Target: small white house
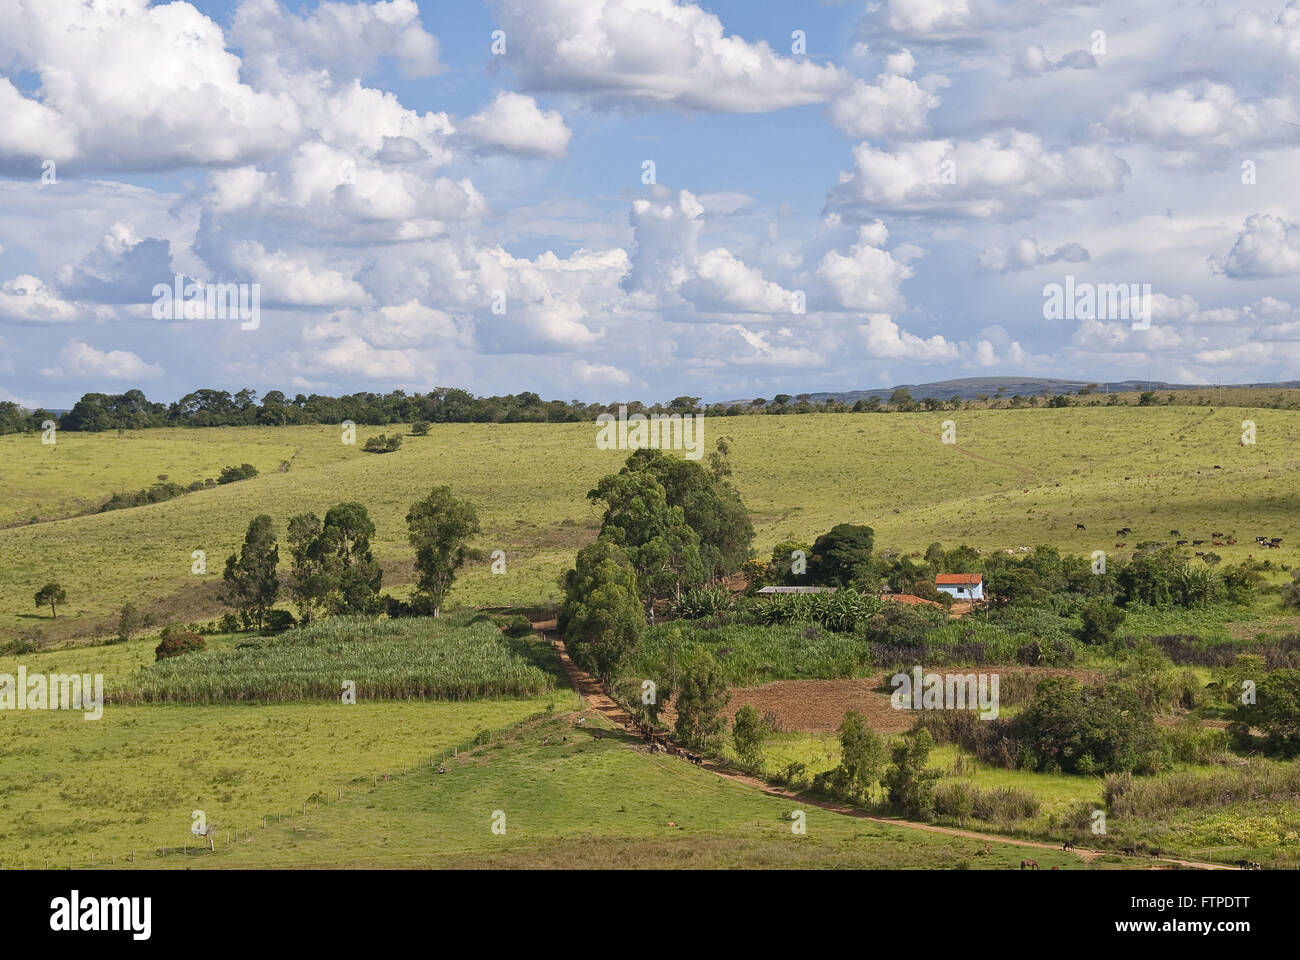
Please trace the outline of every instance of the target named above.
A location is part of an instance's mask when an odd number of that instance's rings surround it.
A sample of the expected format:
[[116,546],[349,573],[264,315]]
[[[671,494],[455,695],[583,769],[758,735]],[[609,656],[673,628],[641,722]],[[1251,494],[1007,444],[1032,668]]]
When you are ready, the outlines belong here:
[[984,600],[982,574],[938,574],[935,578],[935,585],[938,590],[960,600]]

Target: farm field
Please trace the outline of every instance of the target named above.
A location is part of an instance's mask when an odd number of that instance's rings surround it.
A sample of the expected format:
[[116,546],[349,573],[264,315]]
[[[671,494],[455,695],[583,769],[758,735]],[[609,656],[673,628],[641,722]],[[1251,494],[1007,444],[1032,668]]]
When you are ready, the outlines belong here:
[[[548,604],[560,598],[556,581],[580,546],[594,538],[599,513],[584,497],[600,476],[620,468],[626,452],[595,449],[593,424],[435,424],[426,438],[409,437],[395,454],[362,453],[365,437],[395,428],[358,428],[358,446],[342,445],[337,427],[169,429],[100,434],[60,433],[57,445],[43,446],[37,436],[0,436],[1,485],[11,517],[66,513],[122,489],[140,489],[164,472],[180,482],[247,459],[262,475],[149,506],[0,529],[0,637],[41,628],[49,638],[112,632],[114,611],[129,600],[170,619],[206,619],[221,612],[217,594],[222,566],[254,514],[270,513],[281,532],[290,516],[354,498],[365,502],[377,527],[374,553],[385,569],[384,587],[400,597],[414,578],[404,519],[409,504],[443,482],[477,504],[484,529],[476,545],[507,552],[507,573],[494,577],[486,560],[466,569],[450,597],[462,604]],[[753,515],[760,554],[787,537],[809,540],[838,521],[866,522],[875,527],[878,549],[923,550],[932,540],[993,550],[1045,543],[1076,553],[1129,551],[1142,539],[1209,538],[1217,530],[1238,544],[1213,548],[1227,563],[1258,552],[1255,535],[1282,536],[1284,549],[1265,552],[1277,563],[1294,563],[1300,538],[1300,413],[1267,408],[1117,407],[872,415],[755,416],[706,421],[706,443],[730,436],[734,479]],[[68,589],[68,604],[56,621],[34,607],[32,594],[51,578]],[[1258,426],[1258,444],[1239,445],[1240,423],[1250,417]],[[957,423],[957,446],[940,443],[941,424],[948,418]],[[191,574],[193,550],[206,551],[206,575]],[[1118,542],[1113,531],[1126,525],[1135,532]]]

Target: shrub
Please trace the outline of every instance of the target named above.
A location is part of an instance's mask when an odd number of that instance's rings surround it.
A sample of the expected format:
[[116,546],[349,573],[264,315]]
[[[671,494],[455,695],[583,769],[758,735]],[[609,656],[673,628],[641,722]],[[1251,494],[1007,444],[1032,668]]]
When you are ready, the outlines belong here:
[[430,425],[427,421],[421,420],[417,420],[412,424],[411,435],[420,437],[428,435],[430,429]]
[[532,622],[525,616],[521,614],[517,614],[509,617],[505,624],[504,633],[509,637],[516,638],[530,636],[533,632]]
[[294,627],[298,623],[290,611],[279,609],[272,609],[267,615],[266,622],[262,633],[267,636],[281,633]]
[[250,464],[245,463],[238,466],[227,466],[222,469],[216,482],[220,484],[226,484],[258,476],[258,470]]
[[155,650],[156,662],[190,653],[199,653],[204,651],[206,644],[204,638],[198,634],[174,627],[169,626],[164,628],[160,642]]
[[731,594],[723,587],[688,588],[674,604],[673,608],[675,615],[682,619],[695,620],[710,617],[716,617],[734,610],[735,604]]
[[368,438],[363,445],[363,451],[380,454],[393,452],[400,448],[402,440],[401,436],[396,434],[390,437],[384,434]]

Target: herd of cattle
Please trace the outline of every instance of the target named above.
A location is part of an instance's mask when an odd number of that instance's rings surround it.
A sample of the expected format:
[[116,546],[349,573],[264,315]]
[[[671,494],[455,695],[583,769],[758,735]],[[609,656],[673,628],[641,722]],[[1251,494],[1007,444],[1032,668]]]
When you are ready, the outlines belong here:
[[[1211,534],[1210,545],[1215,546],[1236,546],[1237,540],[1220,532],[1216,531]],[[1261,547],[1271,549],[1279,549],[1283,541],[1281,537],[1256,536],[1255,541]],[[1176,529],[1172,529],[1168,532],[1171,537],[1180,538],[1173,541],[1176,546],[1184,546],[1189,544],[1189,540],[1181,538],[1181,532]],[[1132,534],[1132,528],[1124,527],[1116,530],[1116,536],[1128,536]],[[1206,539],[1190,539],[1190,545],[1199,546],[1207,543]],[[1160,547],[1169,546],[1168,541],[1157,541],[1155,545]],[[1127,547],[1127,542],[1116,542],[1114,547],[1121,548]],[[1076,522],[1076,530],[1086,530],[1085,525]],[[1203,556],[1205,552],[1197,552],[1196,556]]]

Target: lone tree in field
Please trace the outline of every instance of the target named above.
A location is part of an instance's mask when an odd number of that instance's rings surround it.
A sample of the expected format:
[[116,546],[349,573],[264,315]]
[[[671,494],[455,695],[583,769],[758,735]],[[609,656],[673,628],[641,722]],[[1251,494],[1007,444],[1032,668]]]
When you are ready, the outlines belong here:
[[455,574],[469,556],[468,540],[479,532],[480,526],[476,511],[471,501],[454,498],[450,486],[443,485],[433,488],[428,496],[412,505],[406,517],[409,531],[409,538],[416,551],[415,566],[418,574],[416,597],[418,605],[432,610],[433,616],[437,617],[447,592],[455,579]]
[[558,617],[558,625],[572,651],[575,662],[607,683],[619,664],[633,647],[645,625],[645,610],[639,598],[636,573],[624,551],[616,543],[600,539],[578,551],[575,567],[566,573],[563,582],[566,598]]
[[716,740],[726,727],[722,712],[730,699],[728,686],[716,661],[707,651],[698,651],[687,663],[682,671],[675,703],[677,714],[675,733],[680,740],[694,747],[703,748]]
[[884,740],[870,729],[860,711],[846,711],[838,731],[841,745],[841,763],[826,775],[826,784],[834,795],[854,799],[863,799],[869,797],[871,789],[881,780],[887,761],[887,752]]
[[49,605],[53,619],[57,617],[56,604],[63,604],[66,600],[66,591],[57,582],[51,582],[44,585],[35,595],[35,605],[39,608]]
[[256,517],[250,522],[240,551],[227,559],[223,578],[227,585],[224,601],[237,610],[246,628],[262,629],[279,593],[278,567],[278,549],[271,516],[263,514]]
[[134,604],[128,603],[121,608],[119,620],[117,637],[122,643],[130,640],[131,636],[143,626],[143,618]]

